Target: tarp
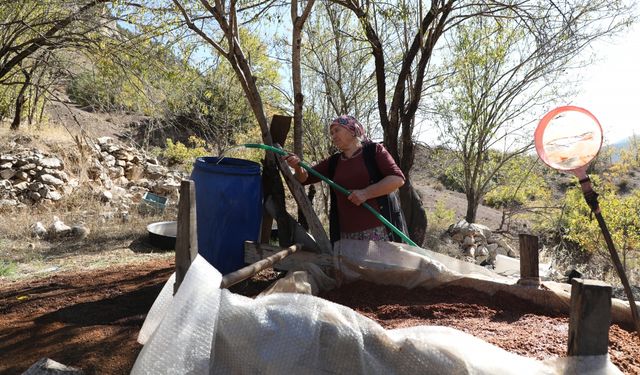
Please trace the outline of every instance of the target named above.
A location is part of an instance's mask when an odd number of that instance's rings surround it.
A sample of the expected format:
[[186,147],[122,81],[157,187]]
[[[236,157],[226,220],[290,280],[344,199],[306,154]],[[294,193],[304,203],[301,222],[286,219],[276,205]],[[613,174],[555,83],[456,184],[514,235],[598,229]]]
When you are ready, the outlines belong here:
[[[389,330],[349,308],[305,293],[332,286],[329,278],[313,267],[306,271],[292,272],[288,280],[278,281],[282,287],[295,289],[298,293],[281,293],[277,284],[266,294],[253,300],[220,288],[221,274],[201,257],[196,257],[177,293],[172,297],[173,280],[169,280],[151,309],[140,333],[139,340],[144,345],[131,374],[327,374],[405,374],[426,373],[469,374],[552,374],[568,373],[593,374],[619,374],[619,370],[605,356],[561,358],[548,361],[539,361],[511,353],[456,329],[436,326],[423,326]],[[375,278],[393,284],[399,280],[415,286],[431,286],[473,278],[488,281],[495,277],[508,286],[508,281],[481,267],[456,261],[437,253],[409,251],[400,247],[381,249],[379,244],[341,242],[336,248],[336,264],[344,277],[342,283],[355,278]]]

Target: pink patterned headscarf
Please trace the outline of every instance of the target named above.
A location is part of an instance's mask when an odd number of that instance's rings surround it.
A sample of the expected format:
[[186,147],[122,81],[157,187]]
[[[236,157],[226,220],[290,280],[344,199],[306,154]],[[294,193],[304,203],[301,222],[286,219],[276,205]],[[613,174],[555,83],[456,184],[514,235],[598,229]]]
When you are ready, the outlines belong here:
[[330,123],[329,128],[333,125],[338,125],[343,127],[351,131],[354,135],[360,139],[366,139],[363,127],[354,116],[348,115],[341,115],[335,119]]

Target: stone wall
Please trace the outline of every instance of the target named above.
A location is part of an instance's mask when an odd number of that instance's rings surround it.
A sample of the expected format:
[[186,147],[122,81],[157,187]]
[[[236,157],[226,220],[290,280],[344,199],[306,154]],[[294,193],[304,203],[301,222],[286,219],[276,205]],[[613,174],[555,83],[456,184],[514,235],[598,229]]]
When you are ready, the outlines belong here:
[[111,137],[102,137],[83,155],[86,159],[78,169],[86,171],[86,177],[73,175],[66,167],[61,157],[33,148],[26,147],[14,142],[9,150],[3,150],[0,154],[0,206],[20,206],[59,201],[70,194],[82,184],[88,184],[102,200],[111,200],[116,196],[138,202],[146,191],[176,199],[181,179],[189,177],[184,173],[171,170],[159,163],[157,159],[136,148],[119,144]]

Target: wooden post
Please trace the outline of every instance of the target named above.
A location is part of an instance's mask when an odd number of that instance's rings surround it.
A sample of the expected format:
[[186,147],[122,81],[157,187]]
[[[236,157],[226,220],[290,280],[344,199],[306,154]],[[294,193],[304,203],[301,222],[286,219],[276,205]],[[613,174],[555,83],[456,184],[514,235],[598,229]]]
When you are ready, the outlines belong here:
[[220,287],[223,288],[227,288],[251,277],[261,271],[272,266],[279,261],[299,250],[300,245],[296,244],[275,254],[243,268],[223,276]]
[[180,188],[180,197],[178,207],[178,216],[175,255],[176,279],[174,286],[174,296],[177,291],[187,272],[190,265],[198,254],[197,226],[195,185],[193,180],[182,180]]
[[568,347],[567,356],[604,355],[608,353],[608,334],[611,321],[611,297],[612,289],[610,285],[601,281],[575,278],[572,281]]
[[537,287],[540,285],[539,268],[538,237],[532,235],[521,233],[519,235],[520,265],[520,279],[518,280],[518,284],[526,286],[532,286]]
[[[284,146],[289,130],[290,131],[292,116],[274,115],[270,125],[270,130],[273,142]],[[269,243],[273,221],[273,217],[264,208],[261,227],[261,232],[260,243]]]

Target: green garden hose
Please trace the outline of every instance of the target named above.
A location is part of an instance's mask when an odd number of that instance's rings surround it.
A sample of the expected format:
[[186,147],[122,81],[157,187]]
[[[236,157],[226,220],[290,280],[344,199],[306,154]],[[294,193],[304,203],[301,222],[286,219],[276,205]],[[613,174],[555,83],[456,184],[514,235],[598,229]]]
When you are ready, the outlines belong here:
[[[407,244],[418,247],[412,240],[390,222],[376,210],[365,202],[361,204],[367,209],[379,220],[386,226],[404,240]],[[319,173],[302,161],[298,164],[307,171],[325,182],[338,191],[348,196],[352,192],[337,184],[328,178]],[[279,155],[284,156],[288,155],[288,152],[283,149],[263,144],[248,143],[243,145],[248,148],[256,148],[274,152]]]

